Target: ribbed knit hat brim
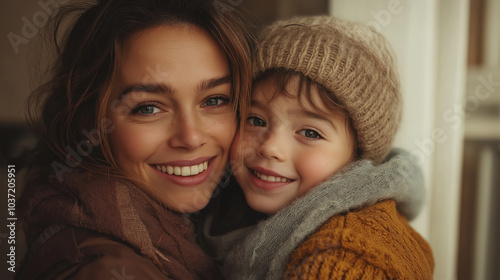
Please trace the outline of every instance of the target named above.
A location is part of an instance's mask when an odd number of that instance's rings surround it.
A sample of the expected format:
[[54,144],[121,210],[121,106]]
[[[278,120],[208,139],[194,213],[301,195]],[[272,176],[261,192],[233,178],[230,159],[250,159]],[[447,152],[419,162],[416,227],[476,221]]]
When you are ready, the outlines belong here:
[[279,21],[264,29],[260,36],[254,64],[254,78],[268,70],[281,68],[300,72],[330,90],[346,108],[352,120],[362,158],[370,159],[376,164],[380,163],[389,152],[399,124],[401,116],[402,101],[399,78],[394,55],[391,46],[383,36],[368,26],[350,22],[326,16],[292,18],[291,20]]

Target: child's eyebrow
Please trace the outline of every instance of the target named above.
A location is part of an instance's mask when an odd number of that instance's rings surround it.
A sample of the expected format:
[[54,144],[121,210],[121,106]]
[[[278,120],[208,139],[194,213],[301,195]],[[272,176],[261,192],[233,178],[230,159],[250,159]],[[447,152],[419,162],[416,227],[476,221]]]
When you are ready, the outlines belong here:
[[[332,120],[333,116],[328,116],[324,114],[319,113],[304,109],[298,109],[294,110],[290,110],[286,113],[291,116],[294,116],[312,118],[320,120],[326,122],[332,126],[336,131],[338,129],[337,128]],[[251,102],[251,106],[265,111],[269,109],[262,103],[257,100],[252,99]]]
[[303,109],[301,110],[292,110],[288,111],[288,114],[294,116],[305,117],[317,119],[328,123],[329,124],[336,130],[337,130],[337,128],[334,124],[332,120],[332,117],[326,116],[326,115]]
[[255,107],[259,109],[266,110],[266,106],[265,106],[260,102],[256,100],[252,99],[251,102],[250,106],[251,105],[253,107]]

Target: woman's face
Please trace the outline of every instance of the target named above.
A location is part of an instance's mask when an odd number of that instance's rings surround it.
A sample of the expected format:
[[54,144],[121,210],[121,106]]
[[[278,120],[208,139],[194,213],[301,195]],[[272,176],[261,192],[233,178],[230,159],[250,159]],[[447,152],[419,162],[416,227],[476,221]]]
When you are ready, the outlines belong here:
[[188,25],[164,26],[147,29],[130,36],[123,48],[123,58],[118,68],[117,81],[113,88],[108,114],[115,127],[108,136],[113,154],[119,167],[126,176],[137,179],[143,189],[170,209],[181,212],[194,212],[205,207],[225,170],[230,146],[236,130],[237,122],[230,99],[231,95],[231,82],[229,66],[224,54],[213,39],[206,33],[195,27]]

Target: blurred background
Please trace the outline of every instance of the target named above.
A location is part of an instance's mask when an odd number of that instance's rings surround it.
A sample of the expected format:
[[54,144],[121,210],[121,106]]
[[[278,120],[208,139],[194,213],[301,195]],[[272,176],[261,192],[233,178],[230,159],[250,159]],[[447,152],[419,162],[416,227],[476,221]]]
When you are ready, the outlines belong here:
[[[440,280],[465,279],[500,279],[500,43],[500,0],[238,0],[231,0],[230,5],[244,7],[258,18],[256,29],[273,21],[298,15],[327,14],[371,25],[387,37],[392,44],[397,55],[403,87],[404,101],[404,117],[394,145],[408,149],[424,169],[427,189],[427,203],[421,215],[411,223],[431,244],[436,262],[434,278]],[[36,141],[24,121],[24,101],[37,82],[36,70],[44,66],[34,64],[36,51],[41,47],[38,43],[39,35],[47,20],[66,0],[1,0],[0,5],[0,32],[3,36],[0,42],[0,177],[2,193],[0,197],[0,219],[5,225],[0,227],[0,279],[12,279],[13,274],[7,270],[8,238],[10,233],[7,227],[7,165],[16,165],[16,196],[21,193],[23,181],[23,161],[14,158]],[[22,231],[16,232],[16,268],[26,251]]]

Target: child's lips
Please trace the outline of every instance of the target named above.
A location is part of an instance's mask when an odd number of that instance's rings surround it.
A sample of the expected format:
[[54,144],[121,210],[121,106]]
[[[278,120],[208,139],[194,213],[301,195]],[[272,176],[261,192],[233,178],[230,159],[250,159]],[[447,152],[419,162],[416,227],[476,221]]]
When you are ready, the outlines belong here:
[[285,177],[272,175],[266,175],[259,172],[255,170],[252,170],[253,175],[254,175],[258,178],[264,181],[271,182],[291,182],[292,180]]
[[261,167],[257,166],[253,166],[248,168],[250,169],[250,170],[259,172],[266,175],[270,176],[274,176],[285,177],[286,179],[286,176],[284,176],[281,174],[275,171]]
[[267,175],[263,174],[258,171],[250,169],[250,181],[253,188],[259,189],[266,192],[273,191],[277,191],[283,187],[295,181],[290,179],[289,178],[271,175]]

